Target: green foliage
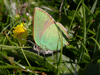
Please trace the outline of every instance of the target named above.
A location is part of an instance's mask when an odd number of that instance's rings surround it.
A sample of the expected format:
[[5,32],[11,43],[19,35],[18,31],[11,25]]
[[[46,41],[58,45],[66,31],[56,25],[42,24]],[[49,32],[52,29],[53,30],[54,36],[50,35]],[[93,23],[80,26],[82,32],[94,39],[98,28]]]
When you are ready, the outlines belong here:
[[[22,1],[14,0],[0,0],[0,47],[0,75],[2,74],[7,75],[7,74],[11,75],[15,75],[20,74],[20,75],[45,74],[58,74],[58,75],[62,74],[71,75],[75,74],[79,75],[99,75],[99,67],[100,55],[99,57],[100,49],[100,33],[99,35],[100,29],[100,1],[98,0],[20,0]],[[24,22],[25,24],[25,28],[26,28],[28,32],[28,36],[27,39],[33,41],[33,34],[32,36],[33,30],[32,21],[33,11],[35,7],[39,7],[48,12],[56,21],[61,23],[67,30],[67,32],[69,36],[69,45],[62,48],[61,53],[59,52],[55,52],[53,56],[51,55],[46,55],[45,58],[41,56],[40,56],[36,53],[33,52],[31,44],[28,42],[23,48],[17,40],[13,38],[13,27],[15,27],[20,24]]]

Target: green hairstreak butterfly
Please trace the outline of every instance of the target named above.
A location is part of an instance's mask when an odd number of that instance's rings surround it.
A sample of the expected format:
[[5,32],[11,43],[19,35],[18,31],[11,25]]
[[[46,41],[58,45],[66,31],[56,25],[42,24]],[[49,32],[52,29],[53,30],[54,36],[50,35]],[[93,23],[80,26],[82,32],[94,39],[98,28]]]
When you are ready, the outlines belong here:
[[[55,21],[47,12],[40,8],[36,7],[35,7],[33,15],[33,38],[36,44],[37,45],[38,45],[41,50],[46,51],[56,51],[61,49],[61,42],[63,43],[63,47],[65,45],[68,45],[69,44],[67,40],[68,38],[67,31],[66,30],[60,23],[56,22]],[[58,36],[62,36],[63,41],[60,41],[60,37]],[[61,34],[60,32],[61,30]]]

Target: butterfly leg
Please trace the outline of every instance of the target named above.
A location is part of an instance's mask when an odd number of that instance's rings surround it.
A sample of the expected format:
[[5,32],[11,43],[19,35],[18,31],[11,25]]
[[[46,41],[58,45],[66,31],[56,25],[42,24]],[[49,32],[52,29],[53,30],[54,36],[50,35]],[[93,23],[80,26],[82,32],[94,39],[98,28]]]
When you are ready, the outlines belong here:
[[54,56],[53,58],[54,54],[52,51],[52,59],[54,59]]
[[44,49],[43,51],[43,55],[45,60],[45,54],[46,54]]
[[37,51],[38,54],[38,56],[40,52],[37,45],[35,44],[34,43],[33,49]]

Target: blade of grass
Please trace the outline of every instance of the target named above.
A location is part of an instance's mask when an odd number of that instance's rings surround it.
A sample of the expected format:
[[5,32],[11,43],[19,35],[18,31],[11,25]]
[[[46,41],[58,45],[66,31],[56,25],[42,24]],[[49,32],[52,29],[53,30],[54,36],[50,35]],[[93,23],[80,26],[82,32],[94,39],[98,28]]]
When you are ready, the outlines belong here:
[[9,60],[22,68],[25,69],[30,72],[34,73],[34,72],[28,69],[24,66],[11,59],[7,56],[1,52],[0,53],[1,55]]
[[60,75],[60,69],[62,58],[63,45],[63,40],[62,35],[62,31],[60,30],[59,34],[60,32],[60,36],[61,48],[59,60],[58,66],[56,67],[58,67],[57,70],[57,75]]
[[5,0],[3,0],[6,7],[9,12],[10,6],[9,1]]
[[4,28],[0,33],[0,35],[12,24],[18,20],[15,20],[13,21]]
[[96,6],[98,0],[95,0],[95,1],[91,9],[91,13],[93,14],[95,10]]
[[2,49],[15,49],[26,48],[33,48],[31,47],[26,47],[14,46],[2,45],[0,43],[0,47],[2,47]]
[[[95,39],[91,37],[89,37],[93,40],[94,40],[99,49],[100,52],[100,46],[96,39]],[[94,54],[96,51],[97,50],[94,50]]]
[[71,30],[72,24],[73,22],[77,11],[80,5],[82,0],[80,0],[80,1],[76,9],[75,13],[71,22],[70,25],[68,32],[69,35],[70,28]]
[[30,67],[31,67],[31,66],[23,50],[21,46],[21,50],[24,56],[26,61]]
[[84,45],[86,42],[86,22],[85,11],[84,4],[84,0],[82,0],[82,4],[83,16],[83,23],[84,33],[83,38],[84,36],[83,41]]
[[88,55],[89,55],[88,51],[84,44],[81,42],[81,43],[85,50]]
[[[95,1],[90,11],[86,6],[85,4],[85,8],[87,8],[89,12],[89,13],[93,15],[94,12],[96,8],[97,0],[95,0]],[[92,22],[93,24],[92,20],[94,16],[90,16],[89,20],[89,24],[87,30],[87,34],[89,31],[88,32],[89,29]]]
[[[86,20],[85,13],[84,0],[82,0],[82,8],[83,12],[82,10],[83,14],[83,26],[84,30],[83,35],[83,44],[86,45]],[[83,59],[84,58],[84,54],[85,50],[82,46],[81,49],[79,58],[79,61]]]
[[[7,68],[13,68],[20,69],[20,66],[8,65],[3,65],[5,66],[0,66],[0,69],[4,68],[2,69]],[[40,69],[42,68],[36,67],[32,67],[26,66],[24,67],[34,70],[32,69],[36,70],[45,71],[50,71],[44,68]]]
[[[16,26],[19,22],[18,20],[8,32],[7,35],[9,35],[14,26]],[[4,44],[7,38],[6,36],[3,41],[3,45]],[[13,21],[13,23],[14,23],[14,22]],[[10,23],[10,25],[11,25],[11,24]]]
[[94,58],[98,56],[99,56],[100,46],[100,23],[99,23],[96,36],[96,39],[92,38],[95,42],[94,50],[93,55]]

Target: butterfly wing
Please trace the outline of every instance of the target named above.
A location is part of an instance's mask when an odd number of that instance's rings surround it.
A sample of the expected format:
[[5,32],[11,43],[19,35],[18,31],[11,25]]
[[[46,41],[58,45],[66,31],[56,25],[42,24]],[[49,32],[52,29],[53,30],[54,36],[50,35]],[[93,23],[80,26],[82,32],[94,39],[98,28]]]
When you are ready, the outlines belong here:
[[[61,38],[58,36],[62,36],[63,38],[63,45],[66,44],[68,44],[67,39],[66,41],[67,35],[65,28],[59,23],[55,23],[54,19],[46,12],[43,10],[37,7],[36,7],[34,12],[33,19],[33,37],[36,44],[40,46],[43,50],[57,50],[61,48],[61,41],[59,39]],[[58,32],[61,32],[58,30],[61,30],[62,34]]]

